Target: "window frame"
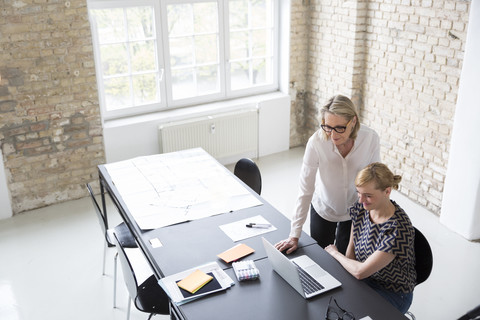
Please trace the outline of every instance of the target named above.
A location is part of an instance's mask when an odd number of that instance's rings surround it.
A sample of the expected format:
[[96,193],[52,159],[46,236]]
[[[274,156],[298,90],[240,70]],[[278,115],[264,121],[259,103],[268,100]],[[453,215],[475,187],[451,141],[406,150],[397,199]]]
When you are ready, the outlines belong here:
[[230,35],[228,31],[229,27],[229,10],[228,6],[225,6],[223,15],[226,20],[224,24],[226,37],[225,41],[226,63],[227,68],[226,72],[227,96],[232,98],[236,98],[263,93],[275,91],[279,89],[279,80],[280,58],[279,45],[281,41],[279,34],[280,24],[280,0],[272,0],[273,6],[273,32],[272,36],[273,48],[272,47],[273,60],[272,64],[274,65],[272,77],[272,84],[254,87],[238,90],[231,90],[230,79],[230,69],[231,57],[229,45]]
[[170,4],[192,3],[207,2],[216,2],[218,6],[217,11],[218,9],[219,43],[219,57],[220,73],[219,71],[220,90],[218,93],[175,100],[173,100],[172,85],[166,85],[167,101],[167,109],[173,109],[181,107],[221,100],[226,98],[225,89],[225,65],[221,61],[225,61],[224,54],[224,50],[221,48],[223,43],[225,43],[225,29],[222,27],[223,17],[221,9],[224,1],[220,0],[164,0],[162,3],[162,28],[163,34],[162,38],[165,44],[164,56],[165,70],[170,70],[165,72],[165,83],[172,83],[172,77],[170,61],[170,50],[168,41],[169,37],[168,32],[168,27],[167,12],[166,7]]
[[[100,54],[100,44],[95,20],[89,12],[89,16],[92,32],[92,45],[94,53],[98,92],[101,112],[103,120],[109,120],[175,109],[197,105],[235,99],[265,93],[271,93],[279,90],[280,58],[280,20],[281,0],[272,0],[273,10],[273,45],[272,50],[273,56],[272,60],[273,66],[272,83],[239,90],[231,90],[230,83],[229,13],[228,0],[120,0],[88,0],[88,10],[97,9],[119,8],[145,6],[152,6],[154,11],[154,22],[155,26],[157,63],[159,72],[159,86],[160,102],[114,110],[106,110],[105,89],[103,81],[103,73]],[[216,2],[218,11],[219,36],[220,92],[212,94],[177,100],[173,100],[172,94],[170,60],[170,51],[168,42],[167,9],[167,4],[192,3],[199,2]]]

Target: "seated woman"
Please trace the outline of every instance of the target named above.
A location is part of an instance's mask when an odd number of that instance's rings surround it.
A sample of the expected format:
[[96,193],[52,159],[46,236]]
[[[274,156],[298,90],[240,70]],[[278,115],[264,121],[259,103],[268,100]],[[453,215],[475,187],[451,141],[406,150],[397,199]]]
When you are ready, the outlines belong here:
[[397,189],[402,176],[395,175],[383,164],[377,162],[369,165],[358,173],[355,183],[359,200],[348,210],[352,220],[352,227],[348,247],[345,255],[341,254],[334,245],[330,245],[324,249],[329,253],[350,273],[358,279],[362,279],[403,313],[407,313],[413,298],[413,291],[416,280],[414,245],[415,231],[408,216],[396,202],[390,199],[392,188]]

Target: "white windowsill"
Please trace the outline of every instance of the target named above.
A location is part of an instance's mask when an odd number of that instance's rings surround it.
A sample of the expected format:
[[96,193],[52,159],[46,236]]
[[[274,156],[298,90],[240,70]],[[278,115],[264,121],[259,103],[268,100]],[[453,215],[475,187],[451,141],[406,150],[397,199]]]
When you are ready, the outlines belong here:
[[278,91],[271,93],[218,102],[188,107],[179,108],[141,115],[109,120],[105,120],[103,126],[105,128],[110,128],[126,126],[142,123],[152,122],[167,122],[183,120],[188,118],[206,116],[218,113],[227,112],[252,107],[257,107],[258,103],[264,101],[286,96],[283,92]]

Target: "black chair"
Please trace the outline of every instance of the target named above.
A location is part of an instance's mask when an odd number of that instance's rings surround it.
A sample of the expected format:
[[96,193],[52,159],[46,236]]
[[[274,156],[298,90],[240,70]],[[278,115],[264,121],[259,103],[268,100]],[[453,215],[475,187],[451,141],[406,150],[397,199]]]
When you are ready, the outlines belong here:
[[259,195],[261,194],[262,183],[261,174],[259,169],[255,162],[250,159],[246,158],[241,158],[236,164],[234,168],[234,175],[236,176],[246,184]]
[[[114,241],[113,230],[108,228],[107,221],[106,217],[102,211],[95,197],[91,187],[87,182],[86,186],[93,204],[101,228],[105,238],[105,242],[103,258],[103,264],[102,275],[105,275],[105,269],[106,251],[108,247],[115,247]],[[136,241],[128,228],[123,222],[117,226],[117,235],[124,247],[133,248],[137,247]],[[117,253],[114,259],[115,262],[114,267],[114,296],[113,301],[114,307],[116,307],[116,285]]]
[[148,319],[150,319],[154,314],[170,315],[169,308],[170,301],[167,294],[164,291],[159,285],[155,275],[153,274],[140,284],[138,284],[136,274],[131,262],[126,253],[125,249],[121,243],[117,234],[117,228],[115,228],[114,239],[122,269],[123,275],[129,294],[129,299],[127,313],[127,320],[130,318],[131,301],[133,300],[136,308],[143,312],[150,313]]
[[[416,264],[415,267],[417,275],[416,285],[420,284],[427,280],[431,273],[433,266],[433,255],[432,250],[425,236],[414,226],[415,232],[415,237],[414,244]],[[416,319],[414,315],[409,310],[406,314],[410,316],[412,320]]]
[[415,231],[415,239],[414,243],[416,264],[415,268],[417,273],[417,278],[416,285],[420,284],[427,280],[431,273],[433,266],[433,255],[432,250],[426,238],[418,229],[414,227]]

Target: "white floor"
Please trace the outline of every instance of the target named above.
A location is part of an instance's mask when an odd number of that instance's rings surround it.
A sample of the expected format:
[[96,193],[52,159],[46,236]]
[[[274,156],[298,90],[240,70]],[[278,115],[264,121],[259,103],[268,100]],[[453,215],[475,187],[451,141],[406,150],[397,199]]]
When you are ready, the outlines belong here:
[[[127,293],[119,273],[117,309],[112,308],[113,266],[114,249],[110,249],[107,257],[106,276],[102,276],[103,239],[89,198],[85,198],[28,212],[0,222],[0,320],[21,320],[28,319],[45,320],[68,319],[126,319]],[[426,235],[434,251],[434,267],[430,278],[415,289],[413,305],[411,309],[418,319],[456,319],[469,310],[480,304],[480,243],[467,241],[440,224],[436,216],[397,193],[393,197],[406,211],[415,225]],[[303,149],[297,148],[288,151],[256,160],[262,172],[263,184],[262,196],[288,217],[292,212],[297,191],[297,183]],[[147,315],[132,308],[131,320],[146,319]],[[156,316],[155,319],[169,319],[165,316]],[[110,205],[110,218],[114,211]],[[113,222],[120,221],[117,215]]]

